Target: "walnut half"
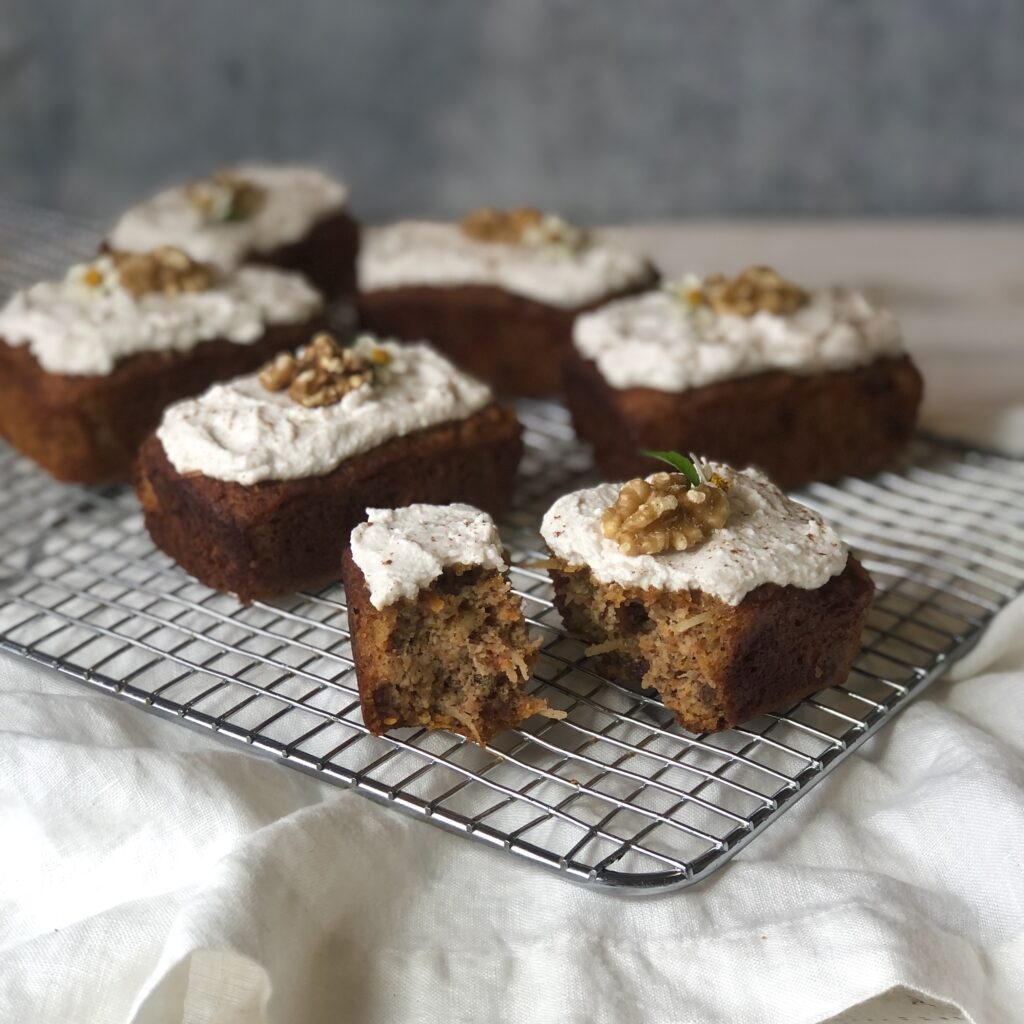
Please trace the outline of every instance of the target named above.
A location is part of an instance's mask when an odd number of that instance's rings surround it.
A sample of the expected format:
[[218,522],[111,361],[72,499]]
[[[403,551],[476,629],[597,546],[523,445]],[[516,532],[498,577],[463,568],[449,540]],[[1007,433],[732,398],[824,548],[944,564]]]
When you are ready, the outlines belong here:
[[604,510],[601,521],[602,535],[616,543],[625,555],[657,554],[666,551],[682,551],[701,543],[714,531],[725,525],[729,512],[729,503],[725,489],[713,483],[703,483],[696,487],[681,473],[659,472],[646,479],[639,478],[628,481],[623,485],[615,502]]

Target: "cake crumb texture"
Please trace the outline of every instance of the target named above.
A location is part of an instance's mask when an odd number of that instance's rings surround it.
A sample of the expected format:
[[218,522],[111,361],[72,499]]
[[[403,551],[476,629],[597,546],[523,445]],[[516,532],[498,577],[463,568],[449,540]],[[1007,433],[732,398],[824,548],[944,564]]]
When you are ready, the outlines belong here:
[[354,658],[365,725],[376,736],[392,728],[419,727],[452,731],[482,745],[501,732],[548,708],[546,701],[525,691],[541,641],[529,637],[519,598],[513,594],[508,579],[498,570],[477,566],[455,565],[446,567],[440,576],[413,599],[402,598],[379,610],[373,607],[362,571],[346,551],[343,570]]
[[655,690],[683,728],[696,733],[725,730],[763,713],[779,709],[844,680],[856,655],[874,586],[863,567],[851,556],[844,571],[816,590],[764,583],[750,593],[735,607],[700,591],[665,591],[598,582],[587,569],[556,560],[552,573],[556,602],[567,631],[588,643],[595,668],[612,680]]

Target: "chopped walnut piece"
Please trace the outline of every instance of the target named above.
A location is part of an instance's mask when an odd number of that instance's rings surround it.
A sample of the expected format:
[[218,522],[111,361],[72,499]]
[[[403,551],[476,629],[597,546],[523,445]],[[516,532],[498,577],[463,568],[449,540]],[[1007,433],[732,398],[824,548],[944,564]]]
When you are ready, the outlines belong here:
[[517,208],[505,211],[484,207],[473,211],[464,218],[459,227],[466,236],[480,242],[517,245],[577,248],[586,240],[584,232],[556,215],[546,214],[534,208]]
[[210,178],[190,183],[185,189],[186,197],[199,211],[204,221],[208,223],[227,223],[247,220],[260,209],[266,198],[265,189],[230,170],[225,169],[215,172]]
[[147,252],[135,253],[116,251],[111,254],[121,286],[137,297],[147,294],[156,293],[170,296],[207,290],[215,284],[218,276],[216,268],[210,264],[193,260],[184,250],[173,246],[161,246]]
[[682,473],[660,472],[646,479],[633,479],[623,485],[615,502],[604,510],[601,521],[602,536],[616,542],[625,555],[657,554],[666,551],[681,551],[697,545],[726,523],[729,511],[729,501],[724,489],[711,483],[703,483],[695,488]]
[[733,278],[728,278],[721,274],[714,274],[705,278],[702,289],[707,302],[716,312],[750,317],[761,310],[782,315],[787,315],[795,312],[808,303],[809,295],[804,289],[784,278],[773,269],[765,266],[751,266]]
[[505,211],[486,207],[471,211],[461,222],[461,230],[466,236],[478,241],[514,244],[521,242],[524,231],[529,227],[539,226],[543,219],[543,215],[539,210],[532,208],[518,208]]
[[280,353],[263,367],[259,374],[259,381],[266,390],[277,392],[287,389],[290,399],[308,408],[316,408],[336,404],[349,392],[374,381],[378,368],[390,362],[391,356],[386,349],[374,348],[366,355],[344,347],[329,333],[320,332],[294,356],[288,352]]
[[258,380],[265,390],[275,392],[283,390],[289,386],[294,379],[298,369],[296,358],[291,352],[280,352],[259,371]]

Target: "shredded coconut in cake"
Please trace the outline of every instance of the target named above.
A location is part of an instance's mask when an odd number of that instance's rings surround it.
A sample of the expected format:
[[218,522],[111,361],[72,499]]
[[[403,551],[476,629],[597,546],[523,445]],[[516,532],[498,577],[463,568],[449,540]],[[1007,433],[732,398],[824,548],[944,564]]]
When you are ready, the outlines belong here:
[[232,168],[230,172],[235,178],[251,183],[262,191],[262,200],[248,217],[211,223],[190,195],[190,185],[181,185],[162,191],[149,200],[126,211],[114,227],[108,239],[111,248],[127,251],[144,251],[162,245],[177,245],[195,259],[213,263],[224,269],[236,267],[252,254],[268,251],[299,240],[307,234],[315,224],[344,207],[348,195],[344,185],[311,168],[249,165]]
[[621,484],[609,483],[571,493],[558,499],[544,517],[540,532],[552,553],[570,565],[586,567],[599,582],[673,591],[699,590],[735,607],[752,590],[765,583],[817,590],[846,567],[847,549],[835,531],[816,513],[790,499],[756,469],[738,471],[714,462],[708,466],[729,482],[730,515],[725,525],[694,549],[650,555],[628,555],[602,534],[601,513],[615,501]]
[[249,485],[266,480],[292,479],[327,474],[344,460],[367,451],[391,439],[444,423],[464,419],[492,402],[491,389],[458,369],[426,343],[402,345],[364,335],[355,346],[357,352],[383,349],[392,357],[375,380],[348,392],[337,403],[324,407],[306,407],[292,400],[286,392],[267,391],[255,373],[213,386],[200,396],[168,407],[157,433],[172,465],[181,473],[200,473],[217,479]]
[[322,298],[300,275],[271,268],[243,267],[203,290],[170,295],[152,291],[137,296],[121,285],[113,259],[102,256],[91,263],[72,267],[63,281],[39,283],[15,294],[0,311],[0,336],[11,346],[27,345],[42,369],[50,373],[97,376],[109,374],[120,360],[137,353],[155,351],[188,351],[203,341],[220,338],[241,344],[253,343],[264,335],[269,324],[298,323],[315,315],[322,307]]
[[571,308],[584,305],[645,280],[651,272],[647,260],[633,252],[588,241],[578,247],[521,245],[480,241],[468,236],[455,224],[409,221],[370,230],[365,234],[358,261],[360,290],[367,292],[406,287],[454,287],[470,285],[490,286],[556,307]]
[[808,374],[852,368],[903,352],[902,335],[897,320],[889,311],[872,306],[860,292],[843,289],[823,289],[809,294],[807,303],[787,316],[761,310],[750,316],[718,313],[707,307],[687,304],[681,289],[666,288],[615,301],[575,320],[574,345],[581,355],[595,362],[603,378],[615,389],[643,387],[669,392],[679,392],[716,382],[776,370]]
[[463,504],[439,505],[416,504],[397,509],[368,509],[368,521],[355,527],[351,535],[351,552],[366,581],[372,605],[379,610],[402,598],[413,599],[442,574],[445,568],[458,565],[477,566],[502,571],[506,569],[502,543],[493,519],[475,507]]

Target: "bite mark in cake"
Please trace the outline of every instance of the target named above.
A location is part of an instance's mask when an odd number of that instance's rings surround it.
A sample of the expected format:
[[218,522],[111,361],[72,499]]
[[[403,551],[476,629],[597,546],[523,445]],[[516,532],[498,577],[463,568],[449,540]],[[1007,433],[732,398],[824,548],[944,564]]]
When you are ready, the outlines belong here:
[[[698,536],[676,540],[670,525],[679,511],[679,499],[697,488],[681,474],[672,492],[661,474],[624,484],[604,484],[561,497],[544,517],[541,532],[555,559],[551,570],[556,602],[568,630],[589,643],[588,651],[608,677],[655,689],[680,723],[695,733],[728,728],[765,711],[774,710],[844,679],[856,652],[874,585],[831,527],[812,511],[787,498],[762,473],[697,461],[703,481],[717,477],[724,491],[727,515],[704,523]],[[639,504],[639,532],[658,540],[653,546],[624,546],[619,516],[611,515],[626,494],[635,494],[641,482],[651,490]]]
[[503,548],[493,518],[470,505],[416,505],[395,509],[368,509],[368,521],[353,529],[343,568],[354,657],[365,724],[375,735],[396,727],[414,726],[455,731],[480,744],[536,713],[551,713],[545,701],[524,691],[540,644],[529,636],[519,598],[511,591]]

